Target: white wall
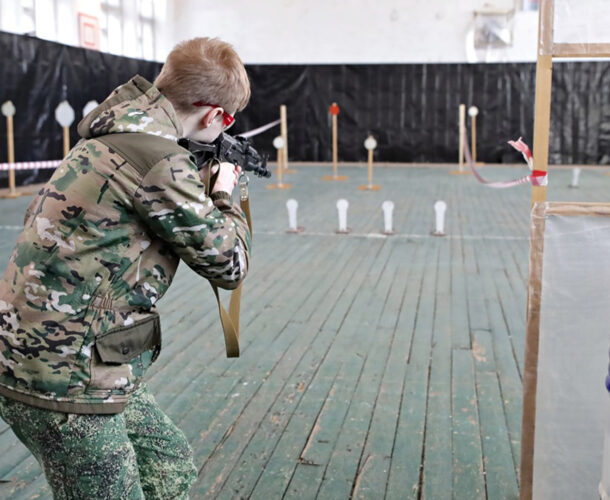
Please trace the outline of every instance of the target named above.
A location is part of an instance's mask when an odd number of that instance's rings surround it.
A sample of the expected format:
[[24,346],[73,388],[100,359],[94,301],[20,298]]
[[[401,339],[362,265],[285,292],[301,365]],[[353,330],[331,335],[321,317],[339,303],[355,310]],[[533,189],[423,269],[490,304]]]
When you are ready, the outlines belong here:
[[[474,51],[468,52],[466,38],[474,20],[474,11],[490,5],[501,8],[511,8],[517,0],[385,0],[378,1],[357,0],[172,0],[174,15],[173,31],[168,47],[181,40],[197,36],[217,36],[233,44],[245,63],[395,63],[474,62]],[[518,11],[514,19],[514,47],[485,55],[479,53],[477,58],[490,61],[535,61],[536,55],[538,12]]]
[[[177,41],[197,36],[217,36],[232,43],[246,63],[374,63],[510,61],[534,61],[536,54],[537,28],[537,11],[517,11],[514,20],[514,43],[509,49],[477,53],[467,41],[472,29],[475,10],[490,6],[508,9],[524,0],[332,0],[155,0],[155,59],[162,61]],[[79,45],[78,11],[101,19],[100,0],[34,0],[36,7],[35,31],[39,37],[71,45]],[[123,39],[112,38],[111,52],[134,57],[142,57],[134,44],[136,14],[136,0],[123,0]],[[21,11],[21,0],[0,0],[0,30],[23,33],[25,24]]]

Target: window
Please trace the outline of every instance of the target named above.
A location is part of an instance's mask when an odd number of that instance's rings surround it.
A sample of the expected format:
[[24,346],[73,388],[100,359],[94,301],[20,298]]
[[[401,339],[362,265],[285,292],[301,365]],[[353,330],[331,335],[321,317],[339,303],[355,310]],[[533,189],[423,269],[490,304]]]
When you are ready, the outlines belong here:
[[130,0],[126,2],[122,0],[101,0],[102,16],[100,24],[101,28],[101,50],[117,54],[153,60],[155,56],[155,0]]
[[[157,16],[165,12],[167,0],[96,0],[95,6],[87,0],[78,1],[74,0],[0,0],[0,30],[29,34],[45,39],[78,46],[80,42],[81,18],[87,15],[96,18],[99,22],[100,49],[105,52],[132,57],[154,60],[157,52]],[[78,12],[80,7],[84,12]]]
[[36,33],[35,12],[35,4],[34,0],[21,0],[20,2],[21,6],[19,23],[21,32],[34,34]]
[[56,13],[57,9],[56,0],[35,0],[35,9],[34,13],[35,17],[35,26],[36,36],[53,41],[57,40],[57,27],[56,23],[57,17]]
[[138,39],[137,44],[139,49],[140,57],[149,60],[155,59],[155,12],[153,0],[138,0],[138,20],[137,27]]
[[102,51],[118,54],[123,54],[123,0],[101,0],[101,9],[102,13],[100,21],[101,37],[101,47]]

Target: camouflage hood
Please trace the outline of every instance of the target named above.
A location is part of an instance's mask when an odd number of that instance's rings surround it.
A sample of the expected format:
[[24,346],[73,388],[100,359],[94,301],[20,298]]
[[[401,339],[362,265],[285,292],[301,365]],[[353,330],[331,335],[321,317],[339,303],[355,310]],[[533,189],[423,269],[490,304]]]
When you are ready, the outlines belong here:
[[172,105],[153,85],[141,76],[137,75],[128,82],[114,90],[107,99],[87,115],[78,125],[78,131],[81,137],[88,139],[110,134],[121,133],[144,133],[175,140],[182,136],[182,126]]

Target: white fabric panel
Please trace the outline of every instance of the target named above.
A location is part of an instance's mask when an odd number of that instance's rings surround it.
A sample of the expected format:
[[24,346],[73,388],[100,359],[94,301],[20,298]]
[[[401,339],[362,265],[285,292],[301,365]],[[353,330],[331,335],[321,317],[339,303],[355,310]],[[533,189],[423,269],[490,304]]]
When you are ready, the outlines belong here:
[[604,383],[608,367],[608,349],[610,345],[610,217],[592,216],[547,216],[545,230],[540,323],[540,333],[534,463],[533,498],[537,500],[551,499],[578,500],[599,498],[599,487],[602,470],[605,425],[609,418],[607,404],[608,396]]

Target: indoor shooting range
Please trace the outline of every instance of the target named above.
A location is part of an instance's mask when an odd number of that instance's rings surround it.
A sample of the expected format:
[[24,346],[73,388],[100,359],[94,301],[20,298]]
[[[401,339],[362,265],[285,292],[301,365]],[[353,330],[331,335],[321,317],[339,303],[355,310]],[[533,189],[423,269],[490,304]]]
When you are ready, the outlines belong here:
[[0,382],[0,499],[165,499],[610,500],[610,181],[610,2],[606,0],[360,0],[260,1],[158,0],[0,0]]

